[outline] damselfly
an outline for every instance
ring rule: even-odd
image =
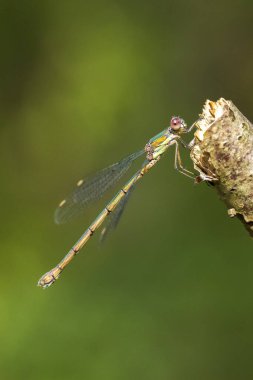
[[[183,119],[179,117],[175,116],[171,118],[170,126],[154,137],[150,139],[143,149],[106,168],[99,172],[93,177],[85,181],[81,180],[78,183],[76,188],[71,195],[61,202],[55,213],[55,221],[60,224],[70,220],[82,212],[83,210],[91,201],[99,199],[108,189],[124,175],[134,161],[142,155],[146,153],[146,158],[142,166],[119,191],[116,195],[105,207],[102,211],[74,245],[63,259],[52,269],[40,278],[37,285],[44,288],[48,287],[58,279],[63,269],[67,266],[105,220],[108,219],[108,224],[103,229],[101,234],[102,240],[107,235],[108,231],[116,227],[131,193],[138,181],[155,165],[170,146],[175,145],[175,156],[174,165],[177,170],[190,178],[194,178],[192,173],[183,167],[179,150],[179,142],[185,147],[188,145],[182,140],[181,135],[190,131],[194,125],[188,129]]]

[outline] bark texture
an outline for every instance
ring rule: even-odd
[[[197,130],[191,143],[191,159],[193,160],[195,168],[199,173],[198,181],[204,180],[212,183],[228,207],[228,215],[231,217],[238,217],[244,224],[253,237],[253,126],[249,121],[236,107],[232,102],[222,98],[215,102],[207,100],[204,106],[202,114],[196,124]]]

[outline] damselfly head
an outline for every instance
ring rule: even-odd
[[[178,116],[173,116],[171,119],[170,123],[170,127],[173,132],[182,133],[186,132],[187,130],[186,128],[187,126],[184,120]]]

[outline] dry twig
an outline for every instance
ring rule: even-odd
[[[195,169],[199,172],[198,180],[205,180],[212,183],[228,207],[228,215],[232,217],[236,216],[242,221],[253,237],[253,126],[249,121],[236,107],[232,102],[222,98],[215,102],[207,100],[204,106],[202,115],[200,115],[200,119],[196,124],[197,130],[194,135],[194,140],[190,143],[191,149],[191,159],[193,160]]]

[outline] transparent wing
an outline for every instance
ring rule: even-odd
[[[144,153],[144,149],[140,151],[136,152],[116,163],[100,171],[92,177],[87,179],[86,181],[82,180],[79,181],[76,188],[67,198],[62,201],[58,207],[55,212],[55,222],[59,224],[67,222],[73,219],[77,216],[81,214],[86,207],[88,205],[93,201],[100,199],[104,193],[112,187],[126,172],[130,167],[133,161],[139,157]]]
[[[108,216],[106,225],[102,230],[100,236],[100,242],[104,242],[110,232],[112,232],[117,226],[119,222],[129,198],[133,191],[135,187],[136,186],[132,186],[128,191],[124,198],[121,200],[115,210]]]

